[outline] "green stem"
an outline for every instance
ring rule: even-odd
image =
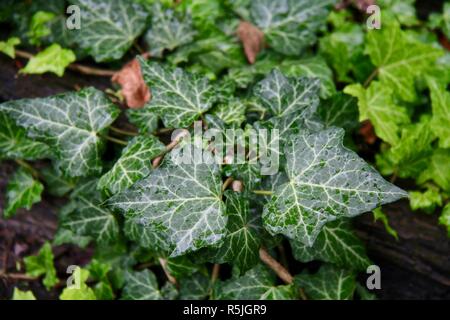
[[[104,135],[100,136],[105,139],[115,143],[118,144],[125,146],[129,145],[128,144],[126,141],[115,138],[110,136]]]
[[[269,196],[273,194],[273,191],[265,190],[252,190],[252,192],[258,195],[269,195]]]
[[[31,172],[32,176],[38,179],[40,176],[39,172],[34,169],[30,164],[20,159],[15,159],[15,161],[17,164]]]
[[[137,136],[138,134],[138,133],[130,131],[125,130],[111,126],[108,128],[113,132],[124,135],[129,136]]]
[[[363,85],[365,89],[366,88],[368,87],[370,83],[378,73],[378,68],[374,69],[373,71],[365,81]]]

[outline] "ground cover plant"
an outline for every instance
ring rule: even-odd
[[[36,280],[63,299],[376,299],[376,295],[366,287],[367,267],[378,264],[367,256],[365,246],[353,230],[352,218],[365,213],[383,221],[394,242],[396,236],[381,206],[407,197],[413,210],[439,215],[439,223],[450,235],[450,84],[450,2],[426,18],[418,18],[414,0],[353,1],[313,0],[185,0],[179,1],[131,0],[5,1],[0,2],[0,22],[6,31],[0,42],[0,53],[24,63],[17,76],[50,73],[61,77],[69,69],[78,73],[112,78],[108,90],[82,86],[58,95],[5,101],[0,104],[0,160],[17,165],[15,173],[9,177],[1,218],[10,219],[47,197],[61,198],[57,230],[52,240],[44,243],[38,252],[19,261],[14,269],[2,268],[0,276],[17,280],[9,299],[36,299],[27,284]],[[69,265],[66,275],[54,269],[54,248],[69,244],[94,252],[82,265]],[[205,135],[197,139],[196,130],[215,133],[232,132],[221,141]],[[242,153],[244,162],[229,159]],[[191,161],[179,162],[177,156],[187,156]],[[375,29],[370,21],[382,23]],[[253,140],[258,132],[268,133]],[[192,161],[199,153],[201,161]]]

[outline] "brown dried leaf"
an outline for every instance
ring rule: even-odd
[[[134,59],[128,63],[119,71],[112,76],[112,81],[119,84],[122,88],[121,92],[124,97],[126,101],[127,106],[131,108],[141,108],[150,100],[151,96],[150,91],[143,79],[141,71],[140,65],[137,59]]]
[[[374,128],[370,121],[368,120],[366,120],[362,122],[362,123],[359,130],[359,133],[363,138],[366,143],[370,145],[375,143],[377,139],[377,137],[375,133]]]
[[[252,64],[256,61],[256,57],[263,47],[264,39],[264,33],[255,26],[250,23],[245,21],[241,21],[237,30],[237,34],[242,43],[244,47],[245,54],[249,63]]]

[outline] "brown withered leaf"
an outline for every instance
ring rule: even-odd
[[[362,122],[359,130],[359,133],[363,138],[366,143],[370,145],[375,143],[377,139],[377,137],[375,133],[374,128],[370,121],[368,120],[366,120]]]
[[[137,59],[134,59],[128,63],[119,71],[112,76],[112,81],[119,84],[122,88],[121,92],[124,97],[126,101],[127,106],[131,108],[140,108],[144,106],[151,98],[151,94],[149,89],[145,83],[142,76],[140,65]]]
[[[252,64],[256,61],[257,54],[262,50],[264,43],[264,35],[262,31],[255,26],[250,23],[246,21],[241,21],[237,30],[237,34],[242,43],[244,48],[245,54],[249,63]]]

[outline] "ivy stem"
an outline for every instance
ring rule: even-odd
[[[220,264],[214,264],[212,271],[211,280],[212,285],[219,277],[220,269]]]
[[[138,134],[138,133],[130,131],[125,130],[111,126],[110,125],[109,129],[114,132],[120,134],[128,136],[137,136]]]
[[[233,181],[233,178],[232,177],[228,177],[225,181],[222,186],[222,193],[224,192]]]
[[[33,277],[25,274],[19,273],[7,273],[1,272],[0,274],[0,278],[7,278],[16,280],[33,281],[37,280],[40,278],[38,277]]]
[[[287,284],[292,284],[293,282],[293,277],[285,267],[283,266],[271,256],[270,255],[265,248],[261,247],[259,251],[259,255],[261,260],[271,269],[275,272],[280,279]],[[300,289],[300,296],[303,300],[307,300],[307,298],[303,290],[304,289]]]
[[[83,74],[90,75],[98,76],[111,77],[117,72],[115,71],[96,68],[86,66],[78,64],[73,63],[68,66],[68,68],[74,71],[76,71]],[[15,50],[16,55],[22,58],[30,59],[34,57],[34,55],[28,52],[27,52],[20,50]]]
[[[119,139],[106,135],[102,135],[101,137],[105,138],[105,139],[120,145],[126,146],[129,144],[126,141]]]
[[[370,83],[378,73],[378,68],[376,68],[376,70],[375,68],[366,80],[365,81],[363,85],[365,89],[366,88],[368,87]]]
[[[34,178],[39,179],[40,177],[40,176],[39,172],[34,169],[30,164],[20,159],[15,159],[15,162],[22,167],[30,171],[30,172]]]
[[[177,281],[170,273],[167,268],[167,260],[163,258],[159,258],[159,261],[162,268],[169,282],[177,286],[178,286]]]
[[[171,141],[172,142],[168,144],[163,152],[158,156],[153,159],[152,163],[152,167],[155,168],[159,166],[159,165],[162,161],[165,155],[174,149],[185,136],[189,133],[187,130],[184,130],[180,132],[176,138]]]
[[[258,195],[269,195],[269,196],[273,194],[273,191],[265,190],[252,190],[252,192]]]

